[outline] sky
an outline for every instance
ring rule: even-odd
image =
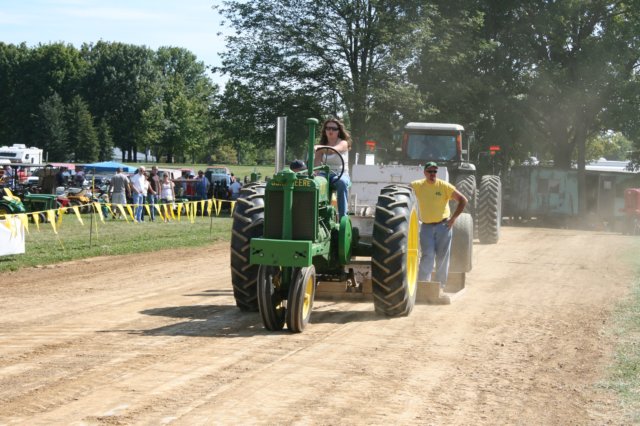
[[[222,18],[212,7],[221,0],[35,0],[0,0],[0,41],[11,44],[18,44],[24,42],[30,47],[55,42],[69,43],[79,48],[84,43],[96,42],[100,40],[140,45],[144,45],[155,50],[162,46],[173,46],[186,48],[196,55],[199,60],[210,66],[221,65],[218,53],[224,50],[224,33],[230,33],[229,28],[221,26]],[[222,77],[210,75],[213,81],[219,84],[225,84]]]

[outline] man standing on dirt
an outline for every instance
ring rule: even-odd
[[[127,202],[127,197],[130,196],[130,183],[129,179],[126,175],[122,173],[122,168],[118,167],[115,175],[111,178],[108,191],[110,195],[110,200],[113,205],[125,205]]]
[[[434,162],[427,162],[424,167],[425,179],[413,181],[411,185],[416,195],[418,201],[421,221],[420,234],[421,256],[418,280],[430,282],[435,260],[436,274],[436,279],[440,284],[441,290],[445,287],[448,278],[448,274],[452,236],[452,228],[457,218],[463,211],[467,203],[466,197],[457,190],[452,184],[437,178],[438,165]],[[458,202],[454,214],[450,215],[449,202],[452,198]]]

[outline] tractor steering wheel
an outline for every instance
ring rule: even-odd
[[[345,171],[345,164],[344,159],[341,153],[334,148],[329,146],[322,146],[316,149],[319,150],[329,150],[334,151],[335,154],[340,158],[341,162],[341,168],[340,172],[334,180],[335,181],[340,180],[340,179],[343,175]],[[327,178],[330,184],[331,183],[332,183],[331,177],[329,175]],[[323,161],[322,164],[326,166],[326,162]]]

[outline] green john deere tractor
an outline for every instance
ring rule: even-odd
[[[419,245],[417,202],[411,189],[404,185],[389,185],[381,190],[370,235],[360,235],[358,228],[353,228],[348,215],[338,220],[337,210],[331,203],[334,190],[326,176],[330,176],[330,169],[325,164],[295,173],[286,167],[267,182],[245,185],[234,210],[231,244],[231,264],[233,289],[237,306],[244,311],[259,311],[265,327],[269,330],[281,330],[286,322],[289,331],[301,332],[309,321],[318,281],[347,281],[349,277],[346,267],[356,255],[371,257],[371,281],[374,305],[377,312],[389,316],[409,315],[416,301]],[[309,132],[308,165],[314,164],[315,129],[319,120],[308,119]]]

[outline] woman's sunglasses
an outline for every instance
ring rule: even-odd
[[[339,130],[338,127],[325,127],[326,130],[333,131],[337,131]]]

